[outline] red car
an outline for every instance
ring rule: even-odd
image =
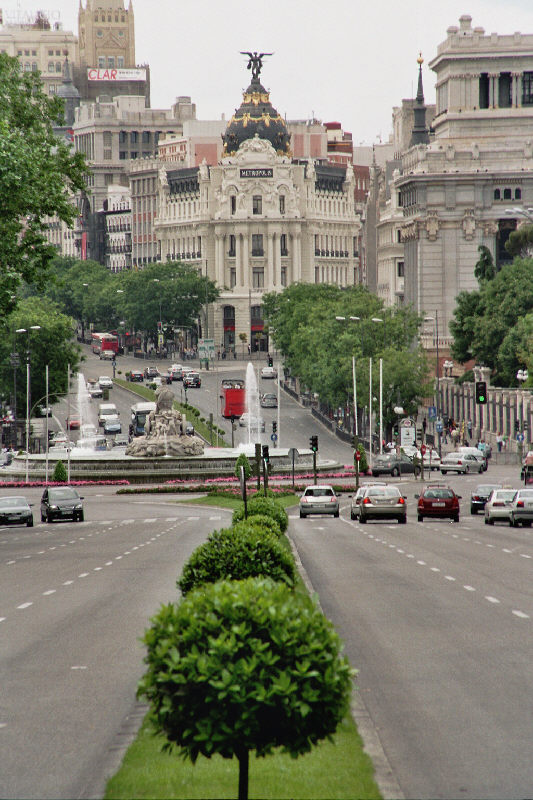
[[[459,522],[460,512],[460,508],[459,501],[462,497],[455,493],[453,489],[448,486],[440,484],[428,484],[420,495],[414,495],[418,500],[417,513],[419,522],[423,521],[424,517],[439,518],[450,518],[455,522]]]
[[[67,421],[67,426],[66,424],[67,429],[74,430],[78,430],[80,429],[80,425],[81,423],[79,418],[77,417],[70,417]]]

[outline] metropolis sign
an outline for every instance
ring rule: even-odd
[[[110,68],[106,69],[90,68],[87,71],[87,76],[89,81],[111,81],[115,82],[124,81],[146,81],[146,70],[142,69],[114,69]]]
[[[240,178],[273,178],[273,168],[240,168]]]

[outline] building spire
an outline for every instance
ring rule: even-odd
[[[422,70],[423,58],[420,52],[417,62],[419,66],[418,85],[416,99],[416,103],[414,107],[414,123],[410,142],[410,146],[429,143],[429,136],[426,124],[426,109],[423,89]]]

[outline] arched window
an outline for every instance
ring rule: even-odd
[[[505,188],[504,191],[503,198],[504,200],[508,200],[512,199],[512,193],[510,188]]]
[[[516,188],[515,191],[514,199],[516,200],[520,200],[522,197],[520,188]]]
[[[494,200],[500,200],[501,198],[501,196],[500,189],[495,189],[494,192]]]

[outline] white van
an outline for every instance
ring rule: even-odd
[[[119,416],[118,410],[115,404],[111,403],[104,403],[99,405],[98,412],[98,422],[99,426],[103,426],[105,421],[106,417],[113,416]]]
[[[151,412],[156,410],[156,403],[154,402],[145,401],[134,404],[131,408],[131,416],[130,435],[135,436],[142,436],[145,432],[146,419]]]

